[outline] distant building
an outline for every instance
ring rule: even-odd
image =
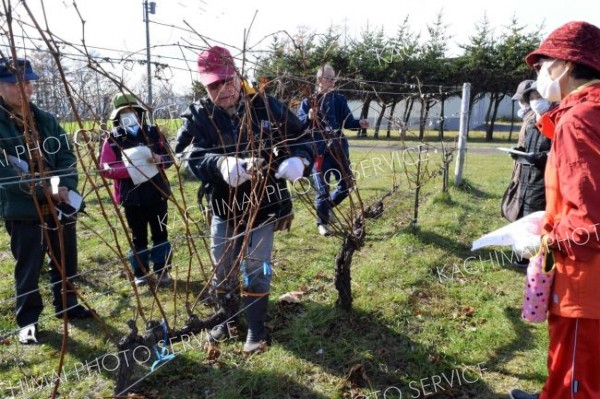
[[[444,118],[444,130],[458,130],[459,126],[459,122],[461,101],[460,97],[453,97],[445,101]],[[474,104],[471,111],[469,129],[481,128],[485,123],[485,117],[489,103],[489,97],[485,97],[484,99]],[[512,107],[515,106],[514,117],[518,119],[516,113],[518,106],[514,104],[510,96],[506,96],[501,102],[497,113],[496,120],[510,120],[512,113]],[[441,107],[439,103],[430,109],[426,125],[428,130],[438,130],[441,119]],[[420,109],[420,103],[414,103],[408,125],[408,127],[413,129],[419,127]],[[380,111],[379,106],[374,100],[370,105],[369,118],[372,127],[378,116]],[[405,101],[396,104],[394,116],[394,120],[400,121],[405,109]],[[358,101],[351,101],[349,105],[355,117],[359,116],[362,103]],[[387,110],[384,118],[381,123],[381,128],[387,128],[389,121]],[[398,122],[392,122],[394,128],[399,128]]]

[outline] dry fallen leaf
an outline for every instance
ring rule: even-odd
[[[363,381],[369,382],[369,379],[366,373],[366,372],[365,368],[363,364],[358,363],[353,366],[349,372],[348,376],[345,379],[353,384],[360,385],[362,378],[362,382]]]
[[[292,303],[300,303],[303,295],[304,295],[304,291],[293,291],[284,294],[279,297],[279,301],[281,302]]]
[[[463,315],[466,317],[471,317],[473,316],[475,312],[475,308],[471,307],[464,307],[462,310]]]
[[[214,361],[218,359],[221,353],[217,346],[208,342],[206,342],[204,348],[204,349],[206,353],[207,360],[212,361]]]

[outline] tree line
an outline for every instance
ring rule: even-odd
[[[475,32],[465,44],[459,44],[463,54],[455,57],[448,57],[450,38],[447,26],[440,11],[432,23],[427,25],[426,34],[413,33],[407,16],[397,28],[394,36],[386,36],[382,28],[365,28],[357,38],[347,39],[339,29],[331,27],[324,33],[316,33],[301,27],[295,35],[285,33],[273,36],[269,51],[258,58],[255,75],[272,84],[270,90],[294,105],[298,99],[311,94],[314,89],[314,74],[318,67],[328,61],[341,77],[338,83],[349,99],[362,101],[360,118],[368,118],[371,103],[376,102],[380,111],[375,117],[374,136],[379,137],[381,120],[395,121],[401,115],[399,125],[407,124],[416,103],[419,108],[420,123],[419,136],[421,140],[424,136],[425,122],[432,107],[452,97],[461,95],[461,88],[464,82],[471,83],[470,107],[487,96],[490,100],[486,115],[486,141],[492,141],[498,107],[505,96],[513,94],[520,81],[534,76],[525,64],[524,57],[539,45],[541,38],[541,26],[531,30],[520,24],[515,15],[497,36],[486,15],[475,23]],[[398,113],[397,105],[401,105],[405,108]],[[386,136],[390,135],[390,122]]]
[[[460,97],[463,82],[471,83],[470,107],[484,98],[490,99],[485,118],[486,126],[486,140],[492,141],[499,104],[508,95],[512,95],[520,81],[534,76],[526,66],[523,57],[538,46],[541,39],[541,26],[532,29],[520,24],[515,16],[496,34],[486,16],[474,23],[474,33],[466,43],[458,44],[463,54],[452,57],[448,56],[451,37],[440,11],[423,34],[413,32],[407,16],[391,36],[386,35],[383,28],[366,28],[356,37],[350,37],[333,25],[322,34],[300,27],[295,34],[283,33],[274,34],[266,51],[245,54],[246,59],[255,58],[250,64],[257,85],[282,99],[294,108],[302,98],[311,95],[314,90],[314,76],[317,68],[328,61],[339,74],[338,86],[349,99],[361,102],[360,118],[372,117],[374,121],[374,136],[379,137],[383,120],[387,120],[387,134],[389,138],[393,126],[401,130],[409,124],[409,117],[419,114],[419,138],[423,139],[430,110],[438,103],[443,108],[445,101],[453,97]],[[86,62],[65,60],[69,70],[67,78],[77,101],[79,114],[86,118],[104,122],[110,112],[110,97],[118,90],[113,82],[86,66]],[[69,120],[70,111],[53,58],[41,50],[30,56],[41,77],[37,85],[36,100],[41,106],[64,120]],[[205,92],[199,82],[193,81],[188,92],[184,94],[175,93],[169,81],[159,75],[158,62],[155,66],[154,86],[155,96],[154,107],[176,104],[179,110]],[[124,85],[143,99],[147,90],[145,74],[135,82],[122,81]],[[371,109],[377,109],[378,115],[369,115]],[[443,122],[439,137],[443,139]],[[170,66],[160,64],[163,69]],[[174,117],[172,113],[163,117]],[[379,107],[371,107],[374,102]]]

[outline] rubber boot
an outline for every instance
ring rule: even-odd
[[[134,274],[135,278],[145,278],[145,274],[150,270],[148,268],[149,264],[150,252],[145,248],[137,248],[134,250],[130,250],[128,254],[128,259],[132,267]],[[134,254],[137,253],[137,256]]]
[[[243,303],[247,318],[248,330],[246,342],[243,347],[243,351],[247,354],[250,354],[264,350],[265,342],[267,339],[267,332],[264,324],[266,319],[269,295],[264,296],[260,297],[247,296],[243,297]]]
[[[150,249],[150,259],[153,264],[154,276],[156,279],[158,285],[168,285],[172,282],[168,272],[171,264],[172,250],[171,244],[168,240],[155,245]]]
[[[154,272],[158,275],[166,265],[167,268],[170,267],[172,254],[172,247],[170,241],[164,241],[153,246],[150,250],[150,259],[153,264],[153,268]]]
[[[239,310],[239,294],[233,293],[217,293],[216,298],[217,310],[216,315],[219,324],[213,327],[207,334],[206,338],[209,343],[223,342],[229,335],[229,330],[228,325],[237,321],[237,314]]]

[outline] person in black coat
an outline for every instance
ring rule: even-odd
[[[200,192],[208,197],[211,219],[211,254],[214,264],[211,293],[217,305],[217,319],[220,324],[211,330],[207,337],[210,342],[221,342],[228,332],[227,323],[233,320],[239,311],[239,296],[241,292],[248,323],[248,334],[243,349],[247,354],[263,350],[267,335],[264,323],[267,311],[271,277],[271,258],[275,231],[289,228],[292,216],[292,202],[285,180],[295,183],[309,175],[313,161],[312,145],[299,120],[284,104],[272,97],[242,88],[242,81],[235,69],[233,58],[227,49],[215,46],[200,53],[198,60],[199,79],[209,94],[190,106],[182,115],[183,124],[178,133],[175,151],[186,158],[190,170],[201,182]],[[238,274],[241,268],[243,279],[241,289]]]
[[[543,99],[537,91],[535,82],[533,82],[529,88],[522,94],[522,101],[526,103],[532,109],[525,115],[523,134],[519,139],[519,146],[514,149],[527,153],[527,155],[512,155],[515,162],[519,163],[521,168],[519,176],[520,193],[519,197],[521,206],[519,211],[518,218],[525,216],[537,211],[545,210],[546,202],[545,196],[544,175],[548,153],[551,147],[551,140],[542,134],[536,125],[536,123],[544,113],[551,109],[552,105],[547,100]]]
[[[545,210],[546,204],[544,176],[547,159],[551,146],[551,140],[542,134],[536,124],[542,115],[551,109],[553,105],[541,97],[537,90],[535,81],[530,80],[522,82],[513,98],[521,103],[523,109],[528,109],[523,118],[523,125],[519,138],[518,146],[513,149],[527,154],[510,154],[515,161],[513,179],[518,185],[517,193],[519,208],[516,220],[535,212]],[[527,267],[529,259],[523,257],[514,264],[518,267]]]

